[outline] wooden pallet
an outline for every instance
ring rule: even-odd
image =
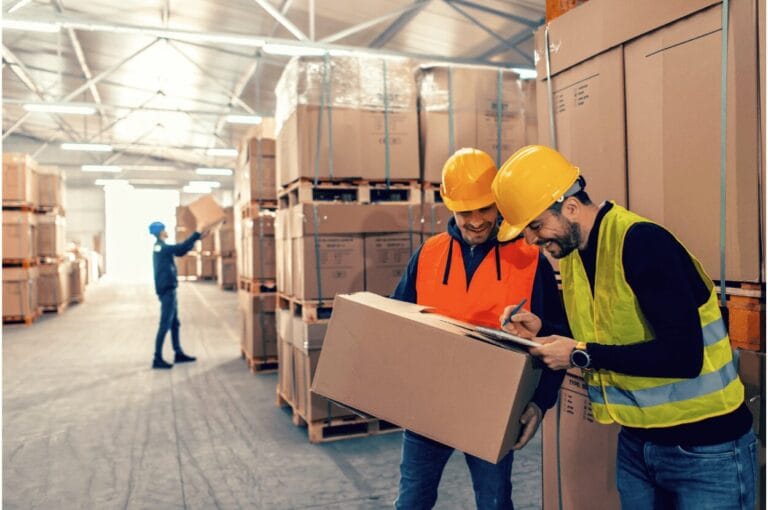
[[[422,194],[423,202],[431,204],[443,202],[442,197],[440,193],[440,183],[423,182],[422,187]]]
[[[23,324],[27,326],[31,325],[39,317],[39,313],[26,316],[3,316],[3,324]]]
[[[229,291],[235,291],[238,289],[238,285],[236,283],[226,284],[221,284],[220,282],[219,286],[222,290]]]
[[[321,300],[302,300],[278,291],[278,301],[277,306],[282,309],[292,308],[292,315],[301,317],[304,322],[320,322],[329,320],[332,313],[333,303],[333,299]]]
[[[278,199],[268,200],[253,201],[240,205],[240,211],[241,219],[258,218],[258,215],[262,212],[275,212],[278,206]]]
[[[40,308],[43,313],[51,313],[60,314],[64,312],[68,308],[69,304],[68,302],[55,306],[41,306]]]
[[[3,267],[17,267],[28,268],[35,267],[39,264],[37,258],[33,258],[29,259],[3,259]]]
[[[84,296],[79,296],[75,297],[71,297],[70,300],[70,305],[75,304],[80,304],[84,303]]]
[[[728,313],[729,338],[733,347],[756,351],[763,351],[766,343],[765,334],[766,311],[765,304],[765,289],[759,284],[743,283],[736,287],[732,287],[730,294],[726,286],[728,297],[727,305]]]
[[[237,288],[255,295],[256,294],[274,293],[276,290],[276,282],[272,279],[256,279],[256,280],[240,277],[238,279]]]
[[[245,351],[241,349],[241,358],[246,360],[249,370],[255,374],[264,374],[273,373],[277,371],[279,364],[278,358],[276,356],[260,357],[250,357]]]
[[[40,205],[34,207],[34,212],[38,214],[49,214],[64,215],[65,213],[63,207],[59,206],[38,206]]]
[[[7,200],[3,200],[2,205],[2,209],[14,210],[26,212],[35,212],[35,204],[28,202],[17,201]]]
[[[36,259],[40,265],[56,265],[64,262],[68,259],[64,256],[46,257],[41,256]]]
[[[316,183],[312,180],[302,179],[288,185],[278,193],[279,207],[286,208],[301,203],[334,202],[371,203],[421,204],[421,194],[418,181],[412,180],[386,182],[382,181],[362,180],[351,179],[347,180],[321,180]]]
[[[364,418],[356,416],[336,418],[328,420],[323,420],[307,423],[308,433],[310,443],[320,443],[354,438],[365,437],[382,434],[401,431],[402,429],[396,425],[385,421],[374,418]]]
[[[198,277],[198,281],[214,281],[218,278],[217,277],[216,275],[204,275],[206,276],[202,276]]]

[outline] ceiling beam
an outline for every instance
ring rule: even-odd
[[[415,0],[414,4],[414,9],[406,12],[402,14],[380,34],[368,45],[371,48],[380,48],[384,46],[404,28],[423,8],[427,6],[430,0]]]
[[[315,0],[308,0],[309,4],[308,6],[309,22],[309,39],[315,42],[316,38],[316,9]]]
[[[517,46],[531,38],[533,35],[535,30],[529,29],[525,29],[514,36],[506,40],[504,44],[499,44],[483,53],[477,56],[478,59],[485,60],[504,52],[508,51],[510,45]],[[544,23],[543,17],[541,20],[542,24]]]
[[[526,17],[516,15],[511,13],[498,10],[466,0],[445,0],[450,4],[457,4],[487,13],[513,21],[517,22],[532,28],[538,27],[539,23]]]
[[[253,0],[266,11],[277,21],[299,40],[301,41],[305,41],[309,40],[307,36],[290,21],[267,0]]]
[[[414,3],[392,12],[353,26],[328,36],[319,41],[322,42],[332,43],[368,29],[390,19],[401,15],[417,8],[422,8],[423,6],[419,3]]]

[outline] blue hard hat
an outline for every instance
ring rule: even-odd
[[[156,236],[160,234],[161,232],[165,230],[165,226],[163,223],[159,222],[154,222],[149,225],[149,233],[152,235]]]

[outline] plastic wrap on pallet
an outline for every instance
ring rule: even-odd
[[[525,113],[525,97],[529,88],[527,84],[531,80],[523,80],[515,71],[485,66],[432,64],[419,66],[418,80],[419,96],[422,108],[428,111],[448,111],[452,108],[474,109],[478,100],[485,101],[485,96],[492,98],[500,93],[503,101],[503,114]],[[500,86],[497,78],[500,73],[502,80]],[[487,107],[495,107],[495,104],[488,104]]]
[[[348,56],[294,57],[285,68],[276,88],[275,132],[278,134],[283,124],[299,105],[325,106],[357,109],[402,111],[415,108],[416,89],[413,77],[413,61],[398,57]]]

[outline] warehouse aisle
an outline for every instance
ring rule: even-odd
[[[274,406],[276,374],[253,376],[239,357],[237,295],[207,283],[182,283],[179,292],[183,347],[200,358],[197,363],[160,372],[149,369],[159,306],[149,285],[118,285],[103,282],[89,288],[85,304],[75,306],[59,317],[47,315],[32,327],[3,327],[3,508],[206,508],[267,508],[271,509],[336,508],[351,509],[390,508],[397,491],[400,433],[315,445],[308,443],[305,429],[292,426],[288,412]],[[517,510],[540,508],[540,440],[538,434],[530,446],[517,456],[515,464],[515,503]],[[454,454],[444,474],[437,508],[473,508],[471,483],[462,456]],[[166,345],[166,359],[171,359],[170,345]]]

